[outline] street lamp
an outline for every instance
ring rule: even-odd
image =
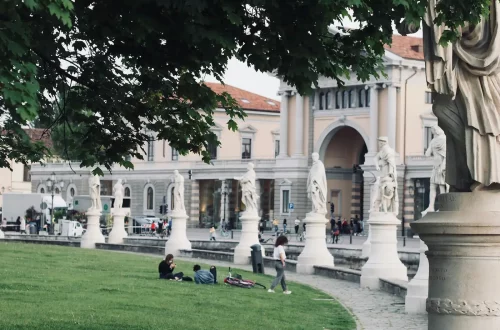
[[[222,186],[222,190],[221,194],[224,196],[223,205],[223,224],[225,223],[226,219],[226,206],[227,196],[231,193],[231,189],[229,187],[228,189],[228,184],[227,180],[224,180]]]
[[[53,225],[54,213],[54,195],[55,191],[58,187],[60,191],[61,191],[64,186],[64,181],[57,182],[56,175],[53,171],[49,179],[47,179],[46,184],[50,191],[51,195],[51,212],[50,223],[50,227],[51,229]],[[49,230],[50,233],[53,230]]]

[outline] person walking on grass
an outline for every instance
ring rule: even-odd
[[[286,236],[279,236],[276,240],[273,254],[273,258],[275,261],[275,267],[277,274],[271,285],[271,286],[268,292],[273,293],[276,286],[280,283],[284,294],[291,294],[292,292],[287,289],[285,274],[285,265],[286,255],[284,249],[284,245],[288,243],[288,240]]]

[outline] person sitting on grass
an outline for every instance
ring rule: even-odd
[[[194,273],[194,280],[196,284],[215,284],[215,279],[213,273],[210,271],[205,270],[201,270],[201,269],[200,265],[194,265],[193,269]]]
[[[158,270],[159,272],[159,278],[162,279],[167,279],[171,280],[182,281],[183,276],[183,272],[176,273],[174,274],[173,272],[176,266],[173,259],[174,258],[172,254],[168,254],[165,259],[161,262],[160,262]]]

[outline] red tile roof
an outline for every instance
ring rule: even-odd
[[[393,35],[392,44],[391,46],[385,45],[385,49],[397,55],[406,59],[419,60],[424,60],[423,43],[423,38],[405,36],[397,35]]]
[[[243,110],[250,110],[267,112],[271,112],[280,113],[280,102],[275,100],[269,99],[263,96],[252,93],[239,88],[234,87],[226,84],[224,85],[217,83],[205,82],[205,85],[212,89],[212,90],[218,94],[225,92],[229,93],[239,104]]]
[[[47,148],[52,149],[53,145],[51,138],[51,135],[50,130],[43,129],[39,128],[26,128],[28,129],[24,129],[24,130],[30,138],[32,142],[36,142],[41,141]]]

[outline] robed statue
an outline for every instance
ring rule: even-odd
[[[113,187],[114,203],[114,209],[120,209],[123,207],[124,189],[122,182],[122,179],[118,179],[116,183]]]
[[[171,177],[171,181],[172,181],[174,185],[173,190],[173,194],[174,200],[173,202],[172,213],[185,213],[184,194],[184,177],[180,174],[178,170],[175,170],[173,176]]]
[[[374,201],[375,204],[372,210],[386,212],[384,213],[391,212],[398,216],[399,212],[399,203],[397,183],[396,152],[389,146],[387,137],[379,137],[378,142],[379,151],[376,156],[376,168],[380,175],[380,177],[377,182],[379,183],[378,192]]]
[[[257,202],[259,197],[257,195],[255,182],[256,176],[253,163],[248,163],[247,168],[247,172],[241,177],[236,177],[235,180],[238,180],[240,184],[242,193],[242,202],[245,206],[245,213],[247,214],[258,215],[258,207]]]
[[[307,189],[308,197],[312,203],[312,213],[323,214],[327,214],[326,202],[327,204],[327,184],[325,168],[323,162],[319,160],[319,153],[313,153],[312,156],[313,163],[309,172],[307,183]]]
[[[89,210],[94,210],[101,211],[102,209],[101,199],[100,192],[101,187],[100,186],[100,179],[98,175],[94,175],[91,171],[88,182],[89,184],[89,193],[91,202],[91,206]]]
[[[437,0],[429,0],[423,24],[424,50],[427,81],[433,93],[433,112],[437,116],[439,125],[446,135],[447,146],[446,181],[451,187],[451,191],[470,191],[483,186],[489,186],[500,181],[500,31],[498,27],[500,20],[499,0],[491,0],[489,15],[482,17],[480,22],[474,25],[467,22],[459,28],[460,38],[452,44],[440,45],[440,38],[447,29],[444,25],[435,25]],[[403,34],[416,32],[418,28],[403,21],[398,27],[399,32]]]

